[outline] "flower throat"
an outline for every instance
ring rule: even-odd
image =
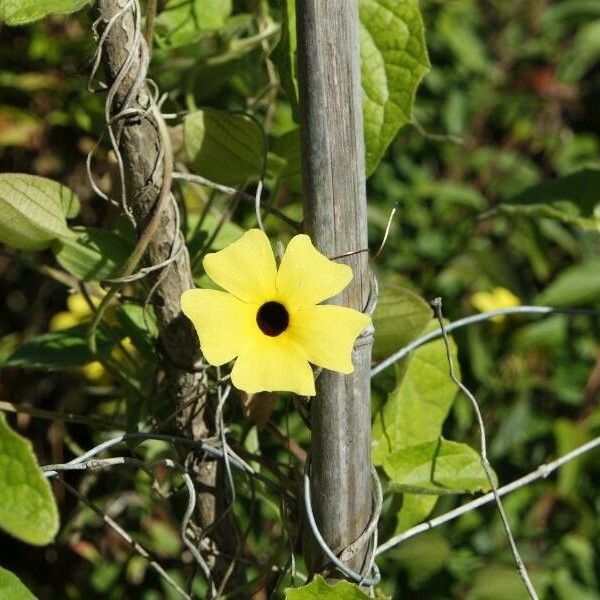
[[[256,321],[259,327],[264,334],[272,337],[276,337],[285,331],[289,324],[289,314],[284,305],[278,302],[270,301],[262,305],[259,309],[256,316]]]

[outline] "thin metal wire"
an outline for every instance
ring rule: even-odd
[[[466,317],[445,325],[445,331],[448,333],[469,325],[490,320],[497,316],[521,314],[532,314],[549,315],[554,314],[577,315],[600,316],[600,311],[591,309],[564,309],[545,306],[516,306],[518,307],[503,308]],[[377,364],[371,371],[371,378],[372,378],[388,367],[397,362],[414,350],[430,342],[443,336],[442,329],[438,329],[420,337],[403,347],[386,359]]]
[[[369,577],[364,574],[357,573],[342,562],[324,540],[316,522],[313,511],[312,506],[309,471],[311,462],[307,460],[303,477],[304,505],[308,523],[311,531],[321,550],[342,574],[348,579],[363,586],[371,587],[377,585],[381,579],[379,569],[374,561],[375,555],[375,546],[373,549],[372,555],[369,561],[369,567],[365,573],[373,572],[373,576]],[[374,511],[368,524],[365,530],[369,529],[375,531],[380,516],[378,512]],[[378,476],[373,468],[372,475],[375,482],[374,491],[377,495],[380,490]],[[375,508],[381,510],[381,505],[377,497],[374,503]],[[375,527],[371,526],[374,521]],[[362,533],[359,539],[363,537]]]
[[[532,600],[538,600],[537,593],[532,583],[526,566],[517,547],[503,504],[497,489],[497,485],[487,455],[486,433],[482,415],[477,401],[472,393],[460,380],[455,373],[453,360],[451,354],[449,340],[442,316],[442,300],[439,296],[432,303],[437,318],[439,322],[444,342],[449,369],[449,373],[451,378],[469,400],[476,415],[479,428],[480,440],[480,451],[481,463],[493,493],[496,504],[505,530],[518,571]]]
[[[492,491],[461,506],[411,528],[398,535],[393,537],[378,547],[375,553],[377,557],[408,539],[460,517],[480,507],[495,501],[495,495]],[[581,445],[557,459],[548,463],[540,465],[536,470],[516,480],[497,489],[498,495],[503,496],[522,488],[538,480],[547,478],[552,473],[567,463],[576,459],[587,453],[600,447],[600,435],[592,440]]]
[[[256,197],[237,189],[217,183],[199,175],[178,171],[173,173],[173,179],[186,181],[207,187],[231,196],[238,195],[243,200],[249,203],[256,205]],[[289,217],[277,208],[268,205],[260,208],[263,210],[272,214],[298,231],[302,227],[301,223]]]

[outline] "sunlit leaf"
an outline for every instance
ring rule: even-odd
[[[418,85],[430,66],[425,41],[424,28],[417,0],[359,0],[361,70],[367,175],[373,172],[385,151],[400,129],[413,120],[413,106]],[[295,5],[293,0],[282,0],[279,4],[282,10],[282,32],[280,40],[272,55],[283,85],[297,120],[298,90],[296,66],[296,54],[297,50]]]
[[[457,391],[457,387],[450,377],[444,342],[440,339],[430,343],[418,349],[403,361],[408,361],[404,375],[389,396],[381,411],[375,415],[373,427],[373,462],[383,465],[386,455],[406,447],[437,440],[441,433],[442,425],[447,416]],[[454,342],[450,340],[451,355],[457,373],[459,369]],[[428,329],[438,329],[437,321],[432,320]]]
[[[10,429],[6,423],[4,415],[0,412],[0,528],[21,540],[34,545],[44,545],[50,543],[56,534],[59,525],[58,510],[48,482],[39,469],[30,442]]]
[[[415,293],[398,285],[382,285],[373,318],[375,329],[375,340],[373,350],[373,356],[377,361],[386,358],[402,347],[422,334],[432,315],[431,309],[427,302]]]
[[[328,585],[320,575],[316,575],[314,579],[307,585],[299,588],[287,588],[285,591],[285,600],[361,600],[370,598],[356,585],[344,581],[332,586]]]
[[[374,170],[388,146],[402,127],[413,120],[413,106],[418,85],[430,67],[425,40],[424,27],[417,0],[359,0],[360,25],[361,70],[363,93],[363,107],[366,151],[366,169],[368,175]]]
[[[23,583],[19,579],[16,575],[7,570],[0,567],[0,598],[4,598],[8,600],[35,600],[35,597]]]
[[[49,246],[56,239],[72,239],[76,235],[67,228],[66,217],[77,213],[79,202],[77,197],[70,189],[52,180],[36,176],[16,173],[2,173],[0,177],[0,241],[17,249],[34,250]]]
[[[191,43],[204,31],[221,29],[224,25],[232,10],[232,0],[168,0],[156,20],[156,31],[161,34],[161,41],[171,46],[179,46]]]
[[[0,21],[4,21],[9,25],[20,25],[41,19],[53,13],[60,14],[68,14],[77,11],[90,3],[90,0],[0,0]]]
[[[434,494],[438,495],[462,493],[472,493],[490,490],[489,482],[481,463],[480,455],[468,445],[439,438],[438,440],[407,447],[393,452],[385,457],[384,469],[390,480],[390,487],[396,491],[423,494]]]
[[[434,508],[438,500],[438,496],[421,494],[402,493],[402,505],[396,517],[396,524],[394,534],[398,534],[405,531],[411,527],[425,520]]]

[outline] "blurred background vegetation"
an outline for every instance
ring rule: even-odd
[[[598,308],[600,297],[600,241],[594,209],[600,200],[600,7],[596,0],[422,0],[421,5],[432,68],[419,88],[415,109],[416,125],[403,128],[368,182],[371,247],[379,246],[391,208],[399,206],[387,244],[375,267],[382,282],[411,288],[427,299],[443,296],[445,316],[450,320],[493,307],[521,304]],[[490,461],[503,484],[599,434],[600,328],[596,317],[555,315],[548,318],[507,317],[456,332],[462,377],[481,403],[490,444]],[[94,43],[91,34],[92,10],[67,17],[53,17],[27,27],[0,28],[0,171],[38,174],[61,181],[76,191],[83,203],[75,224],[119,230],[125,240],[132,234],[118,216],[92,193],[84,160],[103,130],[102,98],[86,89]],[[282,2],[238,1],[224,15],[209,6],[201,28],[186,17],[185,2],[163,2],[157,24],[151,74],[168,97],[163,109],[168,113],[208,106],[254,113],[267,131],[275,165],[279,147],[285,154],[285,134],[294,129],[292,107],[276,83],[268,57],[277,42]],[[597,453],[567,465],[555,476],[506,497],[506,507],[523,555],[542,597],[564,600],[600,598],[600,460]],[[40,598],[163,598],[172,594],[139,557],[104,527],[100,519],[55,485],[63,526],[55,544],[37,550],[0,533],[1,565],[17,573]],[[403,544],[381,558],[382,590],[395,598],[461,598],[487,600],[525,597],[497,513],[490,506]],[[0,255],[0,364],[30,337],[86,322],[90,314],[78,296],[46,270],[57,266],[52,251],[26,255],[4,246]],[[109,428],[148,422],[165,410],[158,399],[125,401],[123,387],[99,365],[87,364],[54,372],[5,367],[0,374],[0,399],[42,409],[95,416]],[[161,498],[144,473],[113,471],[110,476],[86,473],[77,484],[152,552],[178,581],[193,573],[192,560],[182,549],[177,525],[185,502],[181,495]],[[229,200],[197,186],[181,185],[186,207],[184,225],[199,281],[201,257],[208,247],[219,248],[255,223],[252,206],[240,204],[228,222]],[[241,403],[230,406],[228,416],[235,448],[289,463],[280,438],[282,430],[306,449],[309,435],[298,415],[281,401],[275,405],[266,429],[244,418]],[[242,498],[235,510],[248,534],[245,548],[251,573],[259,577],[278,553],[289,551],[276,504],[264,496],[254,508],[241,480]],[[32,441],[41,464],[63,462],[103,437],[96,426],[38,419],[21,413],[10,422]],[[129,358],[128,377],[141,382],[154,372],[152,348],[139,332],[139,313],[115,314],[125,352]],[[272,200],[292,218],[301,218],[298,172],[291,169],[270,186]],[[446,437],[478,443],[474,419],[466,402],[456,402],[443,430]],[[108,190],[115,165],[106,149],[98,150],[95,169],[100,184]],[[397,497],[387,498],[379,538],[385,539],[394,532]],[[271,215],[264,222],[269,231],[285,240],[291,229]],[[385,373],[375,381],[375,403],[393,387],[393,378]],[[444,495],[435,507],[435,514],[459,505],[462,499]],[[140,450],[145,460],[168,452],[157,442]]]

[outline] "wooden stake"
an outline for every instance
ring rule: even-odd
[[[296,0],[300,99],[301,107],[303,180],[305,204],[305,227],[318,249],[330,257],[368,248],[364,152],[360,72],[358,4],[356,0]],[[311,488],[312,502],[318,526],[326,542],[336,553],[353,542],[365,528],[371,515],[370,430],[370,369],[372,341],[361,339],[353,355],[354,373],[347,377],[324,370],[317,380],[317,396],[311,404]],[[352,267],[354,274],[352,284],[333,301],[360,310],[365,309],[370,291],[368,253],[363,251],[339,259]],[[306,556],[311,572],[320,571],[325,561],[313,543]],[[361,571],[366,551],[364,547],[348,565],[355,570]]]

